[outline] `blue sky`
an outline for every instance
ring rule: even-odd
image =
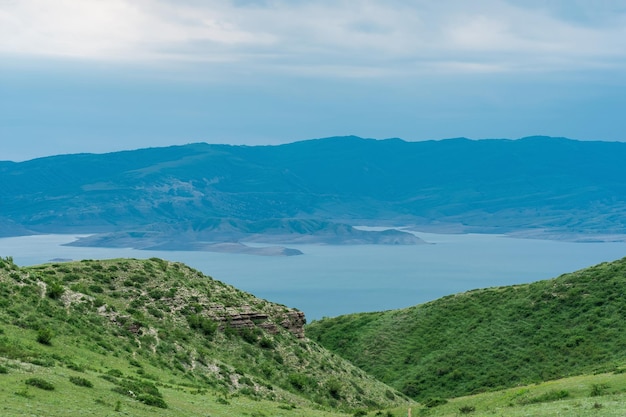
[[[247,144],[276,144],[305,139],[348,134],[377,138],[400,137],[408,141],[466,136],[472,138],[515,138],[538,134],[586,140],[626,140],[626,3],[622,0],[308,0],[0,0],[0,160],[22,160],[59,153],[100,152],[197,142]]]

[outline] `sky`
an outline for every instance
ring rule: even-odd
[[[371,138],[399,137],[411,141],[457,137],[482,138],[517,138],[533,135],[561,136],[582,140],[626,141],[626,0],[75,0],[0,0],[0,160],[18,161],[61,153],[102,152],[199,142],[256,145],[272,145],[319,137],[354,135]]]

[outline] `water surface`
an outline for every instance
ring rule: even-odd
[[[18,265],[30,265],[48,262],[53,258],[94,259],[129,257],[140,259],[154,257],[183,262],[213,277],[263,298],[303,310],[309,320],[355,312],[388,310],[415,305],[447,295],[472,289],[524,283],[550,278],[602,262],[615,260],[626,256],[626,243],[578,243],[512,238],[496,235],[467,234],[459,235],[416,233],[419,237],[433,244],[413,246],[358,245],[354,246],[310,245],[289,245],[302,251],[305,255],[289,257],[269,257],[222,253],[179,251],[143,251],[131,249],[91,248],[60,246],[75,239],[74,235],[49,235],[7,238],[0,239],[0,256],[12,256]]]

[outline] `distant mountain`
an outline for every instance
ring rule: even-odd
[[[272,236],[271,242],[315,241],[319,242],[415,244],[420,241],[404,231],[385,236],[377,232],[358,233],[351,225],[416,225],[437,230],[540,234],[556,237],[626,234],[626,143],[574,141],[562,138],[532,137],[515,140],[470,140],[461,138],[437,141],[406,142],[399,139],[373,140],[350,137],[335,137],[275,146],[240,146],[197,144],[102,154],[63,155],[0,165],[0,234],[84,232],[88,233],[151,233],[157,242],[136,241],[138,248],[148,243],[176,245],[192,241],[197,245],[234,241],[259,240],[259,235]],[[117,234],[98,237],[111,243]],[[169,234],[169,244],[157,234]]]
[[[617,371],[626,364],[626,258],[614,262],[602,264],[553,279],[522,285],[477,290],[449,296],[421,305],[394,311],[346,315],[314,322],[306,327],[307,336],[385,382],[420,401],[435,397],[447,398],[524,385],[575,375]]]

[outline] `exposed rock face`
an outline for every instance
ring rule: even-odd
[[[246,305],[241,308],[242,311],[229,311],[224,307],[213,306],[211,313],[212,317],[220,323],[220,328],[223,329],[227,326],[236,329],[252,329],[258,326],[263,329],[272,334],[276,334],[279,330],[278,326],[287,330],[298,338],[304,338],[304,327],[306,320],[304,313],[296,310],[288,310],[281,315],[273,317],[261,312],[252,311],[251,307]]]
[[[295,310],[291,310],[285,314],[285,319],[281,322],[281,326],[289,331],[297,337],[301,339],[305,337],[304,330],[304,326],[306,323],[306,319],[304,313],[300,311]]]

